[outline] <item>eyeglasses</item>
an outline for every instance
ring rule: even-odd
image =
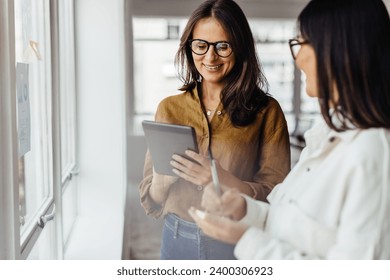
[[[208,42],[204,40],[200,39],[192,39],[194,40],[189,40],[189,45],[193,53],[194,53],[198,55],[203,55],[207,53],[211,44],[212,45],[214,46],[214,50],[217,55],[224,58],[229,57],[232,53],[233,51],[231,46],[228,42],[224,41],[218,41],[214,43]]]
[[[297,39],[291,39],[287,42],[289,42],[289,45],[292,56],[295,61],[300,50],[302,45],[306,44],[310,44],[309,43],[308,41],[300,41]]]

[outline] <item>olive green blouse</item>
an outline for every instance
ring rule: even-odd
[[[246,127],[235,127],[232,123],[220,104],[210,123],[212,139],[211,146],[213,156],[223,168],[250,185],[255,199],[266,201],[266,197],[275,185],[283,181],[290,169],[290,147],[286,119],[277,101],[270,96],[268,105],[259,112],[254,122]],[[141,203],[147,214],[157,218],[168,213],[173,213],[186,220],[192,221],[187,210],[192,206],[200,209],[203,187],[192,184],[180,178],[167,188],[166,199],[162,205],[156,203],[149,195],[150,188],[155,184],[165,184],[173,181],[167,176],[159,175],[153,179],[153,163],[148,150],[145,159],[143,178],[139,186]],[[210,144],[208,122],[203,112],[197,90],[195,89],[191,92],[186,92],[166,98],[160,102],[155,117],[155,121],[191,126],[195,128],[200,153],[206,155]]]

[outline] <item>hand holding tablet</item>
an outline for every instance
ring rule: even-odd
[[[193,161],[195,160],[185,154],[185,150],[191,150],[198,153],[198,148],[195,131],[193,127],[181,125],[163,123],[152,121],[143,121],[142,124],[145,134],[148,147],[150,151],[155,172],[159,174],[171,176],[179,176],[172,171],[172,166],[170,165],[173,155],[179,155],[189,160]],[[208,160],[210,167],[213,184],[217,194],[221,194],[220,186],[215,161],[212,157],[210,151],[210,156],[211,160]],[[204,162],[205,167],[206,162]]]
[[[151,121],[143,121],[142,124],[146,139],[147,145],[151,154],[154,170],[159,174],[171,176],[178,176],[172,172],[172,167],[170,163],[173,155],[176,154],[189,159],[185,154],[185,150],[191,150],[198,153],[198,148],[195,131],[193,127],[181,125],[163,123]]]

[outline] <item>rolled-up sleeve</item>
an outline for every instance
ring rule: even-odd
[[[150,196],[150,189],[152,186],[152,184],[156,184],[156,178],[153,178],[153,166],[151,158],[149,151],[147,151],[145,158],[144,170],[143,175],[143,179],[140,183],[139,186],[140,198],[141,204],[145,210],[146,214],[150,215],[156,218],[158,218],[162,215],[163,211],[163,206],[155,202]]]

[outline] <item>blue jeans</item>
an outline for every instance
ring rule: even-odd
[[[167,214],[165,218],[162,234],[161,254],[160,258],[163,260],[182,260],[186,259],[191,260],[215,260],[236,259],[233,253],[234,249],[234,245],[232,245],[218,241],[207,236],[198,228],[196,224],[182,219],[173,214]]]

